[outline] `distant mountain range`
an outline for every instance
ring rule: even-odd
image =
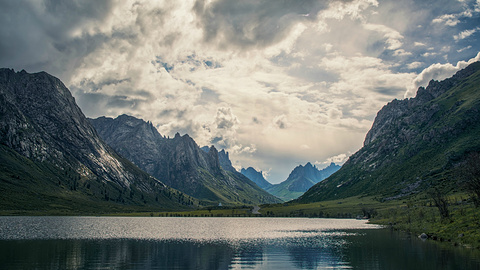
[[[453,77],[440,82],[432,80],[426,88],[420,87],[414,99],[394,100],[382,108],[378,113],[371,129],[366,136],[363,147],[348,159],[339,171],[327,179],[314,186],[297,200],[301,203],[344,198],[352,196],[372,196],[381,201],[395,199],[423,193],[433,187],[445,192],[458,189],[455,173],[455,169],[469,153],[480,151],[480,62],[476,62],[456,73]]]
[[[332,163],[324,169],[320,170],[309,162],[304,166],[300,165],[295,168],[294,169],[286,180],[278,184],[273,185],[266,181],[261,173],[250,167],[247,169],[242,169],[242,173],[270,193],[285,201],[293,200],[297,198],[314,185],[325,179],[340,169],[341,166]]]
[[[223,150],[219,152],[215,147],[200,148],[192,138],[187,135],[180,136],[177,132],[174,138],[168,138],[161,136],[152,124],[128,115],[122,115],[114,119],[105,117],[90,120],[93,125],[103,139],[113,148],[148,173],[170,186],[198,199],[212,203],[233,204],[253,204],[276,203],[281,201],[260,188],[246,177],[236,171],[231,164],[227,153]]]
[[[199,204],[196,199],[168,187],[162,182],[146,173],[118,154],[103,141],[83,114],[69,91],[60,80],[44,72],[30,74],[24,71],[16,72],[10,69],[0,69],[0,210],[5,213],[16,213],[15,211],[54,211],[54,213],[127,211],[131,210],[142,211],[169,209],[179,209]]]
[[[243,168],[241,169],[241,173],[257,184],[260,187],[265,190],[266,190],[272,186],[272,185],[270,182],[266,181],[264,177],[262,172],[259,172],[254,169],[255,168],[249,167],[247,169]]]

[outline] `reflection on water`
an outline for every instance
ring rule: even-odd
[[[471,250],[442,248],[429,242],[425,243],[415,238],[411,239],[385,229],[374,229],[363,221],[317,219],[215,218],[96,218],[60,217],[0,217],[0,269],[480,269],[479,256],[478,252]]]

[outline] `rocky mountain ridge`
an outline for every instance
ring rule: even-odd
[[[57,202],[67,208],[65,200],[80,201],[85,205],[92,206],[97,202],[110,203],[114,207],[122,205],[146,205],[160,207],[177,208],[182,205],[195,204],[193,200],[177,191],[168,188],[165,184],[142,171],[127,160],[121,157],[102,140],[76,104],[70,92],[60,80],[44,72],[30,74],[24,71],[19,72],[9,69],[0,69],[0,127],[1,165],[0,184],[5,207],[22,208],[23,205],[15,203],[20,195],[36,197],[31,201],[38,202],[37,208],[49,208],[48,204],[41,200],[38,196],[48,196],[52,202]]]
[[[103,117],[90,120],[104,140],[113,148],[144,170],[162,181],[166,184],[199,199],[208,201],[212,203],[233,204],[258,204],[279,202],[279,200],[261,189],[247,178],[236,171],[231,164],[227,153],[223,150],[219,152],[214,146],[208,148],[200,148],[190,136],[177,134],[172,139],[162,137],[154,127],[149,123],[131,116],[123,115],[114,119]]]

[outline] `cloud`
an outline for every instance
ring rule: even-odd
[[[455,41],[458,41],[469,37],[479,30],[480,30],[480,27],[478,27],[473,29],[467,30],[465,30],[459,33],[458,35],[454,35],[453,37]]]
[[[232,154],[251,154],[256,152],[256,146],[252,143],[248,145],[244,145],[239,142],[237,132],[241,123],[230,107],[219,107],[216,112],[215,117],[213,122],[204,126],[204,130],[206,131],[208,136],[211,143],[219,147],[228,151]]]
[[[398,49],[394,51],[393,56],[409,56],[413,54],[410,52],[408,52],[403,49]]]
[[[77,68],[79,63],[71,60],[87,55],[97,48],[105,39],[101,32],[103,25],[107,24],[113,7],[112,1],[66,1],[33,1],[21,0],[4,2],[0,11],[0,32],[2,36],[0,40],[0,61],[3,65],[19,69],[26,69],[30,71],[47,71],[65,79]]]
[[[463,48],[457,50],[458,53],[459,51],[459,53],[470,49],[473,47],[470,45],[468,46],[467,46]]]
[[[457,12],[453,12],[448,14],[443,14],[438,16],[434,19],[432,21],[433,24],[443,24],[450,27],[454,27],[461,23],[466,19],[474,17],[480,10],[478,0],[476,1],[465,0],[467,1],[458,1],[456,4],[460,6],[459,10]],[[451,4],[451,3],[445,4],[448,8]]]
[[[307,150],[311,149],[310,146],[306,145],[307,144],[302,144],[301,146],[300,144],[300,149],[303,150]]]
[[[352,153],[350,152],[346,153],[344,153],[333,156],[327,158],[323,161],[316,161],[315,164],[322,166],[320,167],[325,167],[331,164],[332,163],[334,163],[338,165],[342,165],[347,161],[349,157]]]
[[[364,25],[365,29],[377,32],[383,35],[383,38],[386,39],[387,49],[390,50],[394,50],[394,51],[400,48],[403,44],[401,40],[404,38],[399,32],[395,30],[384,25],[374,24],[366,24]]]
[[[416,76],[411,85],[403,97],[411,97],[415,95],[417,90],[420,86],[426,86],[430,80],[442,80],[452,76],[453,74],[469,65],[470,64],[477,61],[480,61],[480,51],[475,57],[467,61],[459,61],[455,66],[449,63],[443,64],[437,63],[433,64],[426,68],[419,74]]]
[[[289,127],[290,125],[288,120],[286,116],[287,115],[282,114],[277,116],[273,119],[273,125],[277,128],[281,129],[285,129]]]
[[[235,129],[239,122],[238,118],[232,113],[231,108],[221,107],[217,109],[217,114],[216,112],[215,120],[216,128],[224,130]]]
[[[237,48],[242,49],[263,48],[270,46],[279,42],[289,35],[290,30],[298,23],[304,21],[313,21],[318,11],[324,7],[323,2],[315,1],[290,2],[270,0],[268,1],[245,1],[223,0],[208,3],[207,1],[197,0],[193,8],[194,12],[199,19],[199,25],[203,30],[203,36],[205,41],[215,44],[221,48]]]
[[[407,68],[410,69],[416,69],[422,66],[425,63],[416,61],[408,64],[407,63]]]
[[[459,19],[460,15],[458,14],[444,14],[446,15],[442,15],[436,18],[431,22],[436,23],[442,23],[448,26],[456,26],[460,21]]]

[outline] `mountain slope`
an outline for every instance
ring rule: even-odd
[[[168,185],[194,197],[214,203],[233,204],[258,204],[279,202],[279,200],[258,187],[250,180],[236,171],[231,165],[227,155],[224,151],[219,153],[213,146],[206,150],[199,147],[192,138],[187,135],[181,136],[177,133],[173,139],[162,137],[151,124],[131,116],[121,115],[115,119],[103,117],[90,120],[107,143],[142,169],[161,180]]]
[[[399,198],[413,194],[420,193],[434,186],[446,191],[457,188],[453,175],[453,169],[468,153],[480,151],[480,62],[476,62],[456,73],[453,77],[440,82],[431,81],[427,88],[420,87],[415,98],[392,101],[379,111],[371,129],[366,136],[363,148],[353,155],[349,159],[338,172],[326,180],[314,186],[300,198],[298,202],[307,202],[361,195],[371,195],[380,200]]]
[[[241,173],[258,185],[260,187],[265,190],[272,186],[272,184],[267,181],[263,176],[262,172],[259,172],[254,169],[255,168],[249,167],[246,169],[242,168],[241,171]]]
[[[129,207],[148,207],[154,209],[182,207],[179,200],[185,205],[194,203],[193,199],[167,187],[161,182],[142,171],[127,160],[121,157],[100,139],[94,129],[83,114],[68,90],[60,80],[44,72],[29,74],[24,71],[18,72],[8,69],[0,69],[0,161],[0,187],[2,198],[0,203],[2,210],[45,210],[60,209],[80,211],[103,211],[103,207],[120,210]]]
[[[304,166],[300,165],[295,168],[294,169],[286,180],[278,184],[274,185],[267,189],[268,192],[282,199],[287,201],[295,199],[302,195],[306,191],[314,185],[319,182],[323,180],[338,170],[341,167],[333,163],[332,163],[326,168],[322,170],[319,170],[309,162]]]

